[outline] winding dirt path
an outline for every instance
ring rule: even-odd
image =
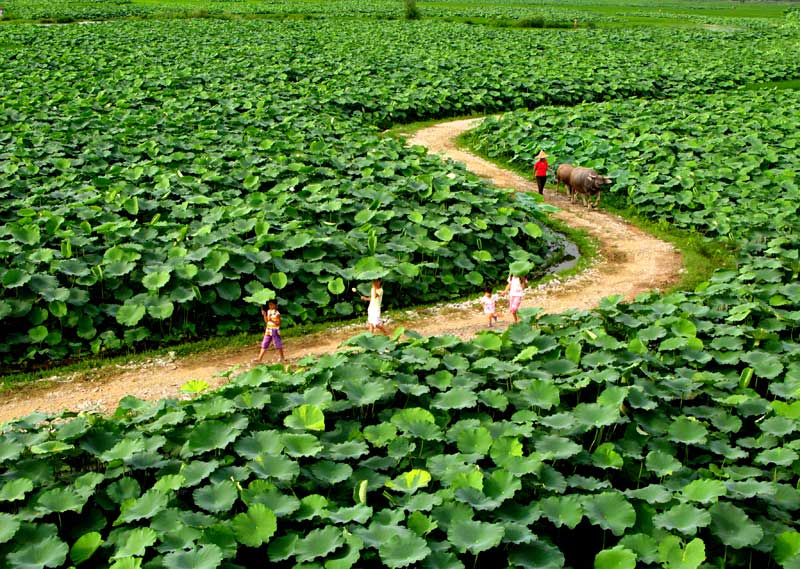
[[[682,258],[673,247],[609,214],[571,203],[559,193],[545,189],[545,200],[561,209],[555,216],[572,227],[584,230],[600,243],[600,260],[589,269],[564,281],[556,279],[527,291],[523,306],[537,306],[550,313],[595,307],[603,297],[619,293],[629,300],[644,291],[666,288],[676,282],[682,269]],[[180,386],[192,379],[202,380],[213,386],[224,384],[232,371],[247,369],[258,348],[254,346],[246,349],[221,349],[180,359],[168,357],[78,375],[47,378],[40,383],[0,394],[0,423],[38,411],[58,412],[64,409],[75,411],[113,411],[121,398],[130,395],[149,400],[167,397],[189,397],[180,393]],[[408,143],[425,145],[431,151],[466,164],[470,170],[499,186],[524,191],[535,191],[534,183],[455,147],[454,138],[475,125],[480,118],[438,124],[419,131]],[[401,325],[425,335],[453,334],[466,338],[485,328],[485,321],[476,299],[472,301],[410,311],[397,315],[390,327]],[[347,339],[363,331],[363,324],[357,324],[286,341],[287,356],[293,361],[303,357],[333,352]],[[275,357],[271,350],[266,358]]]

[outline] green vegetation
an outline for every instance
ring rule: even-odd
[[[401,297],[435,282],[445,296],[504,272],[513,251],[541,257],[547,247],[537,202],[495,191],[461,169],[378,135],[392,123],[524,108],[484,123],[472,140],[486,152],[528,169],[540,146],[558,158],[608,171],[619,206],[650,220],[734,245],[736,265],[717,270],[692,290],[642,294],[631,304],[607,297],[597,309],[542,316],[475,339],[357,336],[350,352],[303,360],[297,370],[259,366],[220,390],[187,402],[124,400],[112,418],[91,414],[32,415],[0,427],[0,565],[14,569],[69,567],[161,568],[314,567],[564,567],[693,569],[800,566],[800,404],[798,159],[797,90],[738,90],[748,83],[794,80],[800,75],[797,17],[728,17],[732,4],[665,2],[658,17],[691,9],[718,10],[719,17],[689,13],[693,27],[617,29],[603,26],[654,13],[649,2],[597,3],[622,15],[597,15],[595,30],[509,29],[442,22],[441,18],[569,17],[588,3],[531,8],[516,2],[452,6],[418,22],[379,20],[403,15],[395,0],[390,3],[305,3],[304,13],[320,21],[151,20],[45,27],[5,22],[0,28],[5,63],[0,69],[0,249],[5,359],[49,356],[91,345],[166,339],[190,325],[236,331],[252,301],[295,291],[287,315],[298,322],[335,313],[344,282],[388,272]],[[8,11],[82,18],[91,10],[150,18],[158,3],[19,1]],[[255,2],[208,2],[198,9],[254,13]],[[266,12],[299,13],[296,2],[261,5]],[[736,3],[737,14],[785,8]]]

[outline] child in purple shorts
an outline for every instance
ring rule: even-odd
[[[266,311],[263,307],[261,311],[266,327],[259,354],[253,362],[261,362],[266,351],[273,342],[280,355],[279,361],[283,362],[285,358],[280,330],[281,318],[280,313],[277,308],[277,302],[273,300],[269,302]]]

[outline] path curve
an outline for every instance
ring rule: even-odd
[[[644,291],[663,289],[676,283],[682,270],[682,257],[672,246],[628,224],[618,217],[572,203],[561,195],[546,189],[545,200],[561,209],[555,216],[572,227],[584,230],[598,241],[600,249],[599,261],[587,270],[564,281],[556,279],[527,292],[522,306],[537,306],[550,313],[593,308],[603,297],[620,293],[628,301]],[[254,346],[246,349],[220,349],[179,359],[169,356],[79,375],[48,378],[41,383],[0,394],[0,423],[38,411],[57,412],[66,409],[73,411],[113,411],[121,398],[130,395],[149,400],[181,396],[180,387],[189,380],[203,380],[215,387],[224,384],[232,371],[247,369],[258,348]],[[458,135],[475,126],[482,119],[469,119],[441,123],[418,131],[408,142],[425,146],[431,151],[465,164],[469,169],[500,187],[535,192],[534,183],[456,147],[454,140]],[[389,326],[401,325],[425,335],[454,334],[466,339],[485,328],[485,321],[476,299],[468,302],[407,311]],[[363,331],[362,323],[285,341],[290,360],[333,352],[348,338]],[[275,357],[271,350],[267,357]]]

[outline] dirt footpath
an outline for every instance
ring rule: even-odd
[[[600,243],[599,261],[587,270],[564,281],[554,280],[526,291],[523,307],[539,307],[549,313],[594,307],[606,296],[619,293],[629,300],[644,291],[663,289],[678,281],[682,268],[681,256],[671,244],[659,240],[612,215],[572,203],[562,195],[546,189],[545,200],[561,209],[555,217],[575,228],[584,230]],[[100,373],[48,378],[39,386],[33,385],[0,395],[0,423],[38,411],[58,412],[64,409],[76,411],[113,411],[121,398],[130,395],[149,400],[181,396],[180,387],[189,380],[202,380],[213,386],[224,385],[230,375],[249,368],[258,348],[254,346],[246,349],[217,350],[179,359],[167,357],[104,370]],[[466,164],[469,169],[500,187],[536,192],[532,182],[455,147],[454,138],[476,124],[476,118],[442,123],[423,129],[410,139],[408,143],[425,145],[431,151]],[[400,325],[426,335],[454,334],[467,339],[486,327],[486,323],[476,297],[474,301],[406,312],[389,325],[390,329]],[[290,361],[335,351],[346,339],[364,331],[363,323],[285,341],[286,352]],[[509,323],[508,313],[501,315],[500,330]],[[274,351],[269,350],[265,361],[275,357]],[[500,308],[505,310],[505,302],[501,301]]]

